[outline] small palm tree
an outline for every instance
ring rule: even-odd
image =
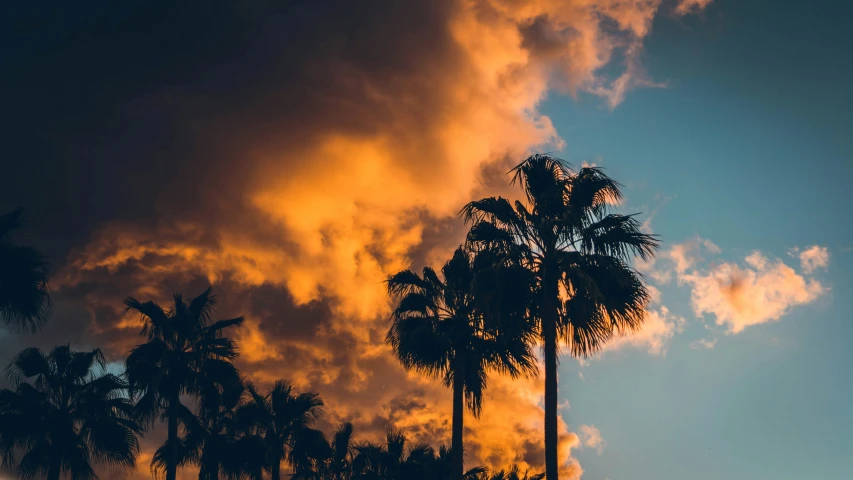
[[[482,474],[479,478],[479,480],[545,480],[545,473],[531,474],[527,472],[521,473],[521,469],[516,465],[514,465],[504,470],[499,470],[490,474],[486,473]]]
[[[246,433],[237,417],[238,410],[242,406],[245,389],[242,384],[223,387],[212,385],[200,395],[198,410],[195,414],[182,405],[179,414],[179,421],[185,433],[179,440],[178,457],[178,466],[193,464],[199,467],[199,480],[218,480],[221,474],[228,478],[261,480],[264,463],[264,445],[260,438]],[[159,473],[164,472],[167,466],[167,459],[170,449],[168,443],[156,450],[152,463],[153,469]]]
[[[405,461],[402,466],[400,478],[416,480],[449,480],[452,476],[452,451],[444,445],[439,446],[438,452],[430,445],[420,444],[411,447]],[[466,470],[463,474],[463,480],[479,480],[480,476],[486,472],[486,468],[479,466]]]
[[[322,433],[312,428],[322,412],[323,402],[317,393],[296,393],[292,385],[285,381],[277,381],[267,394],[260,394],[250,382],[246,386],[249,396],[249,402],[238,410],[238,415],[244,425],[250,425],[249,430],[262,439],[266,449],[265,469],[270,472],[271,480],[281,480],[281,463],[285,462],[297,471],[298,464],[306,462],[309,455],[306,451],[321,443],[328,446]],[[322,456],[314,453],[311,458]]]
[[[545,369],[545,439],[546,479],[558,479],[557,384],[558,338],[565,340],[572,355],[583,357],[594,354],[616,333],[633,331],[641,327],[649,297],[641,276],[628,264],[634,255],[646,259],[653,255],[659,244],[656,238],[641,232],[639,223],[633,216],[610,213],[610,206],[622,199],[620,185],[597,168],[585,167],[574,173],[561,160],[545,155],[533,155],[512,170],[514,183],[521,185],[526,201],[512,203],[502,198],[487,198],[469,203],[461,212],[467,221],[473,223],[468,236],[469,243],[499,252],[530,272],[533,279],[518,295],[535,298],[530,314],[538,325],[543,344]]]
[[[355,447],[356,454],[353,460],[353,480],[447,480],[451,479],[452,461],[452,454],[446,447],[440,446],[438,453],[430,446],[424,444],[410,445],[404,432],[390,428],[386,435],[385,443],[379,445],[368,442],[361,443]],[[462,473],[463,480],[477,480],[486,470],[482,467],[476,467]]]
[[[355,446],[353,442],[354,429],[352,424],[347,421],[338,426],[331,441],[327,442],[324,436],[315,433],[304,436],[296,447],[294,455],[294,474],[290,477],[294,480],[352,480],[353,476],[352,463],[355,452]]]
[[[167,424],[167,452],[164,456],[166,480],[175,480],[179,461],[180,445],[178,426],[182,410],[181,395],[199,395],[211,385],[225,386],[238,384],[240,380],[238,372],[231,362],[239,355],[234,342],[221,335],[224,329],[242,324],[243,317],[210,322],[215,300],[209,288],[201,294],[187,303],[180,294],[174,295],[174,309],[167,311],[155,302],[141,302],[131,297],[124,301],[128,310],[139,312],[145,321],[142,332],[147,338],[147,342],[135,347],[126,359],[126,372],[131,396],[137,400],[136,407],[141,418],[150,423],[161,413],[165,413]]]
[[[41,254],[33,248],[15,244],[10,237],[12,232],[22,226],[23,209],[18,209],[10,213],[0,216],[0,321],[15,331],[35,331],[46,323],[51,311],[50,297],[48,291],[48,278],[49,270],[47,262]]]
[[[442,269],[443,281],[430,267],[424,268],[422,276],[408,270],[397,273],[387,281],[389,293],[401,297],[392,315],[393,322],[386,340],[404,366],[431,376],[441,377],[446,385],[452,389],[452,480],[461,480],[463,476],[463,417],[465,406],[476,416],[480,414],[483,392],[486,387],[488,370],[493,369],[515,377],[523,373],[535,373],[534,358],[530,347],[533,331],[523,322],[511,324],[517,328],[507,328],[511,323],[507,321],[494,322],[477,293],[477,285],[488,283],[480,280],[480,276],[494,277],[494,261],[482,262],[482,258],[494,258],[488,250],[475,254],[459,248]]]
[[[331,480],[347,480],[351,477],[352,463],[354,455],[354,449],[353,442],[354,430],[353,425],[349,422],[343,422],[337,429],[333,437],[330,447],[331,452],[329,469]]]
[[[137,436],[143,430],[133,419],[133,405],[125,395],[126,383],[113,374],[95,374],[95,367],[103,368],[105,364],[102,352],[98,349],[87,352],[74,352],[67,345],[55,347],[48,355],[36,348],[29,348],[19,353],[7,368],[7,377],[15,386],[15,390],[3,389],[0,393],[0,452],[5,467],[13,469],[19,478],[57,480],[65,474],[73,480],[89,480],[98,478],[92,464],[103,464],[112,468],[115,473],[131,471],[135,466],[135,458],[139,450]]]
[[[517,465],[512,465],[509,469],[497,471],[491,474],[485,474],[481,476],[481,480],[542,480],[546,478],[544,474],[530,474],[527,472],[522,473]]]

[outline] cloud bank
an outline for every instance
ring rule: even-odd
[[[381,281],[398,269],[440,263],[463,237],[455,214],[473,196],[506,193],[506,167],[533,150],[562,148],[563,143],[550,120],[536,109],[550,92],[597,96],[614,108],[632,88],[658,85],[643,70],[638,59],[655,15],[695,12],[708,1],[612,0],[459,0],[417,1],[374,0],[367,2],[131,2],[93,17],[83,10],[27,11],[27,15],[51,30],[37,35],[23,28],[11,32],[26,49],[12,52],[2,100],[16,120],[0,155],[22,159],[7,173],[20,181],[1,192],[1,205],[25,203],[38,220],[32,232],[48,240],[42,246],[56,261],[56,314],[49,328],[30,340],[46,346],[62,342],[109,347],[117,359],[137,342],[137,323],[120,309],[126,295],[165,301],[175,290],[194,295],[213,282],[220,296],[222,316],[245,314],[249,320],[238,336],[244,351],[239,367],[262,383],[288,377],[301,388],[320,391],[327,402],[327,421],[353,420],[363,438],[376,438],[387,425],[406,427],[416,439],[435,442],[449,438],[448,394],[440,385],[403,372],[383,344],[390,304]],[[481,420],[469,422],[470,462],[501,468],[513,462],[536,468],[542,465],[540,380],[510,382],[497,376],[491,383]],[[660,306],[643,336],[628,341],[659,354],[678,322]],[[579,439],[562,424],[561,461],[568,479],[580,476],[582,469],[570,456]],[[2,337],[3,352],[18,351],[17,339]],[[149,454],[158,435],[145,437]]]

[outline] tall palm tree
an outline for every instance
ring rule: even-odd
[[[524,328],[524,323],[512,325],[519,328],[510,328],[510,322],[491,322],[488,314],[491,310],[480,303],[476,295],[479,272],[487,270],[480,259],[490,257],[490,252],[471,253],[460,247],[442,269],[443,281],[430,267],[424,268],[422,276],[406,269],[392,276],[387,282],[390,295],[402,297],[392,315],[392,324],[386,340],[404,366],[431,376],[441,377],[446,385],[452,389],[452,480],[461,480],[463,476],[463,417],[465,406],[477,417],[480,413],[483,393],[487,382],[487,369],[494,369],[512,376],[534,372],[534,358],[530,347],[532,330]],[[485,262],[490,269],[493,262]]]
[[[246,385],[250,398],[249,402],[239,410],[238,414],[244,424],[251,424],[252,433],[263,439],[267,452],[266,468],[270,473],[272,480],[281,480],[280,468],[283,461],[295,469],[303,455],[308,445],[316,446],[319,442],[326,443],[322,433],[312,428],[322,412],[323,402],[317,393],[296,393],[292,385],[285,381],[277,381],[268,393],[261,395],[250,382]]]
[[[57,480],[64,474],[73,480],[90,480],[98,478],[91,464],[105,464],[118,473],[133,470],[139,449],[137,436],[143,430],[133,419],[133,405],[125,395],[126,383],[113,374],[95,374],[94,367],[105,367],[104,356],[98,349],[87,352],[72,351],[67,345],[56,347],[48,354],[36,348],[29,348],[19,353],[6,369],[8,379],[15,385],[15,390],[3,389],[0,393],[0,452],[5,467],[13,468],[19,478]]]
[[[545,155],[533,155],[512,170],[512,183],[520,185],[526,201],[511,203],[503,198],[487,198],[469,203],[461,211],[467,222],[473,222],[468,238],[470,243],[502,251],[530,271],[534,280],[526,294],[532,294],[536,299],[531,314],[538,324],[544,350],[545,372],[545,433],[546,479],[558,479],[557,384],[558,338],[565,340],[573,356],[584,357],[596,353],[613,334],[636,330],[642,325],[649,296],[641,276],[628,264],[634,255],[644,259],[652,257],[659,243],[655,237],[642,233],[634,216],[611,213],[610,206],[622,200],[620,185],[597,168],[585,167],[574,173],[561,160]]]
[[[242,324],[242,317],[212,322],[211,317],[216,301],[209,288],[201,294],[187,303],[180,294],[174,294],[174,306],[172,310],[166,310],[153,301],[141,302],[131,297],[125,300],[127,309],[141,314],[145,323],[142,332],[147,338],[147,342],[135,347],[126,359],[126,373],[131,396],[137,400],[136,405],[138,412],[145,421],[151,422],[161,413],[165,413],[168,428],[166,444],[169,450],[165,457],[166,480],[176,480],[180,443],[178,434],[179,418],[182,406],[180,399],[181,395],[198,395],[211,384],[232,385],[239,383],[239,374],[231,362],[239,355],[234,342],[221,335],[224,329]]]
[[[0,320],[15,331],[36,330],[45,324],[49,316],[51,308],[48,286],[48,264],[42,255],[36,250],[30,247],[15,244],[10,238],[13,231],[23,226],[23,209],[19,209],[0,216]]]

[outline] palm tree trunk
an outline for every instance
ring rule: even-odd
[[[271,480],[280,480],[280,459],[279,461],[275,461],[271,467]]]
[[[454,366],[452,415],[451,476],[451,480],[462,480],[464,471],[463,444],[464,400],[464,358],[457,353],[457,358]]]
[[[558,480],[558,462],[557,453],[558,449],[557,414],[558,395],[557,364],[556,319],[552,318],[556,315],[556,309],[549,309],[543,319],[544,354],[545,368],[545,446],[546,480]]]
[[[59,480],[61,472],[61,456],[53,452],[50,456],[50,463],[48,469],[47,476],[47,480]]]
[[[176,480],[178,448],[178,421],[177,416],[178,412],[179,394],[175,394],[169,399],[168,414],[168,425],[167,440],[170,446],[168,455],[168,459],[166,467],[166,480]]]

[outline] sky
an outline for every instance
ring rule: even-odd
[[[844,22],[853,12],[845,2],[551,0],[535,2],[488,0],[324,2],[152,2],[56,4],[51,10],[20,4],[0,21],[0,103],[5,107],[2,121],[0,211],[24,205],[30,222],[18,239],[42,248],[54,265],[54,314],[48,326],[32,336],[0,331],[0,364],[25,346],[105,347],[116,364],[138,342],[138,318],[125,315],[120,301],[128,295],[164,301],[176,290],[192,296],[213,283],[222,317],[248,316],[236,338],[244,348],[239,366],[261,385],[284,377],[326,399],[326,426],[352,419],[361,439],[376,438],[388,425],[403,428],[415,439],[436,442],[449,438],[449,393],[438,382],[405,373],[382,343],[392,305],[380,282],[394,271],[442,264],[466,233],[456,214],[465,201],[489,195],[515,196],[503,172],[532,152],[550,151],[576,165],[597,164],[626,186],[621,212],[641,212],[645,230],[659,235],[664,244],[655,261],[637,265],[654,292],[645,329],[583,362],[563,356],[560,366],[562,478],[625,480],[846,478],[853,467],[849,447],[853,443],[851,322],[853,271],[853,223],[848,219],[853,171],[852,44]],[[467,419],[468,463],[501,467],[513,462],[534,468],[542,466],[542,379],[491,378],[481,420]],[[146,458],[160,440],[156,432],[146,435],[138,478],[148,478]]]

